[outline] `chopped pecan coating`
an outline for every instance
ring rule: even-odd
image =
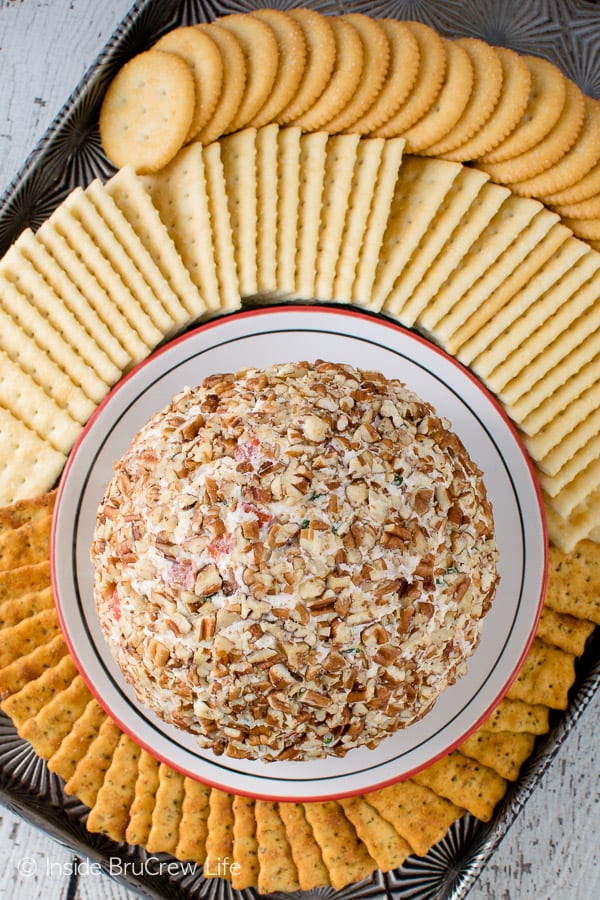
[[[142,701],[168,721],[197,734],[200,745],[236,758],[301,759],[343,754],[357,746],[375,747],[382,739],[425,715],[442,691],[464,671],[465,661],[475,647],[498,581],[493,519],[482,476],[446,420],[397,381],[345,365],[316,361],[211,376],[198,388],[185,390],[145,425],[119,463],[98,512],[93,547],[96,605],[105,636],[121,668]]]

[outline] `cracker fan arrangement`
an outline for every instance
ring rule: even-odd
[[[550,711],[566,709],[575,665],[600,615],[600,103],[585,96],[550,63],[472,39],[444,39],[424,24],[373,19],[357,14],[327,17],[307,9],[262,10],[174,30],[124,66],[109,86],[99,118],[105,154],[120,169],[109,181],[75,189],[36,232],[25,230],[0,262],[0,636],[0,696],[18,731],[89,809],[88,830],[204,865],[206,876],[229,878],[235,888],[257,887],[262,893],[344,885],[399,866],[411,854],[425,855],[465,810],[486,822],[550,722]],[[491,716],[454,751],[405,782],[339,802],[279,803],[232,795],[194,781],[156,760],[119,729],[86,689],[60,632],[50,584],[49,541],[55,484],[86,421],[120,378],[165,341],[196,323],[240,309],[247,302],[273,304],[288,300],[339,303],[381,314],[426,336],[471,369],[497,398],[521,434],[543,492],[551,541],[549,585],[535,640],[516,680]],[[222,859],[240,864],[223,871]]]

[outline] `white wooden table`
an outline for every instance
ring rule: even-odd
[[[595,697],[549,770],[468,897],[474,900],[593,900],[600,897],[598,761],[598,730],[600,726],[600,696]],[[131,0],[0,0],[0,189],[2,193],[131,5]],[[135,896],[0,806],[0,900],[38,900],[124,900]]]

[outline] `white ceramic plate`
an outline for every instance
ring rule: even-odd
[[[528,461],[513,429],[496,403],[468,371],[427,342],[386,320],[347,309],[284,306],[236,314],[210,323],[178,339],[148,359],[117,386],[91,419],[69,460],[61,482],[54,521],[52,560],[56,603],[69,648],[93,694],[119,725],[154,755],[184,773],[227,791],[274,799],[327,799],[363,792],[408,776],[454,748],[480,723],[507,690],[531,642],[541,609],[546,568],[546,533],[541,501]],[[375,750],[356,749],[340,759],[264,763],[218,756],[198,748],[194,736],[167,725],[140,704],[113,661],[97,621],[92,592],[93,573],[89,555],[97,510],[115,462],[150,416],[167,405],[173,395],[186,385],[196,386],[208,374],[289,361],[319,359],[348,363],[398,378],[447,417],[482,471],[494,510],[501,581],[493,607],[486,618],[479,647],[469,661],[468,673],[446,691],[425,718],[383,741]]]

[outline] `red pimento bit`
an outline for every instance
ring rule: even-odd
[[[222,536],[213,539],[207,546],[206,549],[209,555],[215,560],[224,555],[231,552],[235,544],[234,536]]]
[[[193,591],[197,573],[192,564],[188,562],[174,562],[171,567],[169,582],[180,585],[184,590]]]
[[[253,515],[256,519],[261,527],[264,525],[271,525],[274,521],[272,516],[255,504],[251,503],[243,503],[242,508],[245,513]]]
[[[118,595],[118,590],[116,586],[113,591],[108,605],[111,614],[116,621],[119,621],[121,617],[120,599]]]
[[[246,462],[254,461],[258,454],[258,450],[260,446],[260,442],[257,437],[253,437],[251,440],[242,442],[238,444],[234,453],[234,457],[237,462],[248,461]]]

